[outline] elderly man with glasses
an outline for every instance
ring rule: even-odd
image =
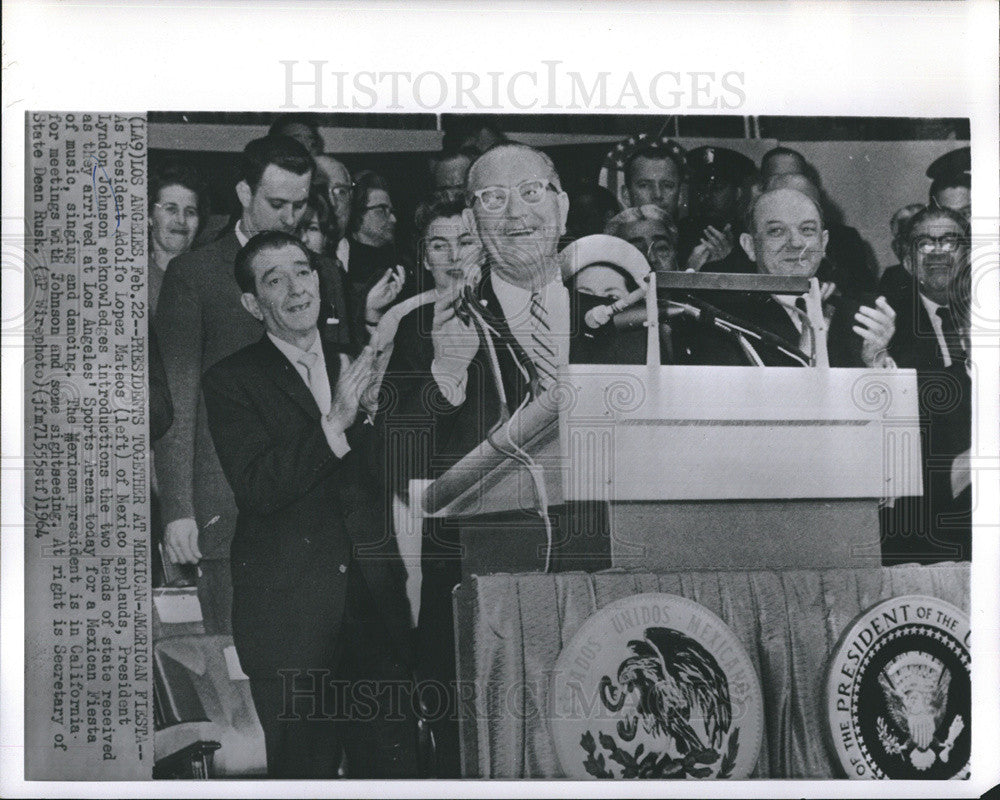
[[[912,216],[904,236],[903,265],[887,269],[881,280],[880,289],[897,312],[896,332],[889,346],[889,353],[900,367],[917,369],[921,421],[924,497],[906,499],[884,514],[885,536],[883,552],[886,561],[912,561],[969,560],[971,553],[971,489],[968,470],[961,467],[960,455],[969,451],[971,439],[971,375],[969,357],[969,307],[967,293],[970,280],[969,225],[960,212],[930,205]]]
[[[478,157],[469,172],[463,219],[467,230],[477,233],[485,262],[478,282],[464,281],[439,294],[433,308],[430,335],[433,353],[430,365],[419,386],[398,387],[399,402],[393,412],[408,425],[428,431],[430,478],[439,476],[480,444],[504,410],[512,412],[556,383],[559,367],[568,363],[582,340],[583,320],[563,283],[558,244],[564,231],[570,202],[549,156],[524,144],[502,143]],[[428,519],[423,532],[421,601],[418,636],[418,670],[426,685],[451,687],[455,678],[451,590],[461,579],[461,550],[455,528]],[[438,777],[458,776],[458,743],[453,693],[450,704],[443,704],[440,695],[425,699],[440,711],[432,721],[438,754]],[[560,531],[573,527],[572,519],[560,521]],[[556,552],[554,564],[566,557]],[[552,508],[553,518],[563,512]]]

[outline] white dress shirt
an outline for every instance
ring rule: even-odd
[[[330,448],[338,458],[342,458],[350,449],[344,431],[328,420],[332,402],[332,391],[327,376],[326,365],[318,330],[310,346],[304,350],[275,336],[268,331],[267,336],[295,368],[312,395],[321,413],[321,423]],[[310,370],[299,360],[307,353],[313,353],[318,357]],[[312,382],[310,372],[314,372],[323,379]]]
[[[534,330],[534,322],[531,312],[531,297],[534,292],[512,285],[491,272],[490,277],[494,291],[498,299],[509,327],[516,340],[529,356],[533,351],[532,334]],[[555,352],[554,361],[557,367],[569,362],[570,307],[568,290],[558,278],[539,290],[540,299],[545,311]]]
[[[530,357],[534,350],[532,334],[535,330],[535,322],[531,312],[531,299],[533,292],[513,285],[491,273],[489,278],[511,332],[519,344]],[[550,330],[550,340],[555,351],[554,361],[557,366],[567,364],[569,355],[570,323],[569,292],[559,279],[539,289],[540,299],[545,309],[547,323]],[[464,403],[468,371],[461,375],[452,374],[436,360],[431,363],[431,372],[445,399],[455,407]]]
[[[243,222],[241,218],[235,225],[234,230],[235,235],[241,247],[244,247],[249,241],[251,237],[246,234],[243,227]]]
[[[348,270],[350,254],[350,244],[349,240],[346,236],[338,242],[336,250],[336,256],[341,263],[343,269],[346,273]]]

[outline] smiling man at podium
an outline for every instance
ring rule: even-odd
[[[436,302],[432,324],[433,362],[421,388],[401,398],[395,414],[415,427],[426,425],[431,468],[429,477],[438,477],[482,443],[495,427],[531,399],[555,384],[559,368],[569,362],[583,321],[571,319],[580,312],[563,283],[557,243],[565,230],[569,201],[550,157],[524,144],[504,143],[489,150],[472,165],[468,176],[466,222],[481,238],[487,261],[479,287],[461,287]],[[455,675],[451,590],[463,578],[458,529],[433,519],[425,523],[421,558],[422,580],[418,643],[420,678],[449,686]],[[459,775],[457,735],[453,714],[441,714],[433,721],[437,745],[439,778]],[[566,527],[574,524],[564,517]]]

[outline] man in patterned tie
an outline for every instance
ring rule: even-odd
[[[522,144],[508,143],[497,146],[479,158],[472,167],[468,177],[466,220],[479,233],[488,261],[480,289],[480,305],[495,331],[498,349],[515,356],[521,367],[531,366],[536,371],[540,389],[554,384],[558,368],[569,360],[570,305],[568,292],[562,283],[557,248],[566,223],[569,201],[549,156]],[[450,297],[439,300],[432,332],[435,357],[431,368],[439,387],[453,406],[463,405],[470,366],[480,347],[474,329],[457,315]],[[500,364],[508,407],[514,408],[524,396],[524,381],[518,379],[517,363]]]
[[[436,301],[431,328],[433,360],[419,387],[398,385],[395,412],[412,430],[414,438],[428,443],[432,477],[437,477],[480,444],[501,416],[503,405],[512,412],[533,393],[550,388],[570,355],[570,331],[581,331],[582,323],[572,326],[569,293],[562,283],[557,243],[565,228],[569,201],[550,158],[524,144],[502,143],[480,156],[469,171],[464,218],[470,230],[477,230],[487,261],[477,288],[460,286]],[[418,675],[430,686],[449,687],[447,704],[438,696],[422,697],[437,744],[436,777],[458,777],[459,769],[454,683],[455,671],[451,590],[461,579],[461,550],[456,527],[434,519],[425,521],[421,562],[422,580],[418,638]]]

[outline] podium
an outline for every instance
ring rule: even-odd
[[[878,505],[885,499],[922,493],[916,374],[911,370],[877,370],[720,367],[570,366],[561,371],[559,385],[510,419],[509,434],[543,470],[548,504],[562,512],[551,543],[561,568],[591,571],[609,566],[648,569],[788,569],[878,566],[880,560]],[[460,529],[465,550],[464,575],[539,569],[542,526],[531,510],[536,502],[530,473],[486,441],[423,492],[424,512],[452,520]]]
[[[656,325],[650,327],[647,366],[566,366],[554,387],[515,414],[495,438],[521,451],[515,459],[487,440],[435,481],[412,492],[411,504],[458,527],[463,550],[463,581],[453,598],[459,683],[472,689],[473,709],[459,708],[464,774],[503,777],[552,776],[546,769],[528,768],[525,753],[545,747],[544,725],[516,761],[496,772],[483,769],[482,754],[490,750],[493,732],[503,721],[479,718],[483,700],[503,691],[492,654],[484,649],[477,621],[493,612],[480,589],[491,580],[519,581],[546,571],[573,584],[579,573],[636,575],[636,587],[674,575],[682,588],[694,582],[746,581],[751,574],[801,575],[810,585],[832,569],[880,574],[879,504],[889,498],[922,494],[917,376],[912,370],[660,366]],[[552,617],[554,609],[526,602],[519,610],[520,621]],[[763,290],[780,291],[784,279],[790,291],[803,291],[802,280],[772,278]],[[549,631],[543,650],[554,664],[562,638]],[[550,510],[551,531],[534,510],[540,502]],[[647,312],[655,320],[655,286],[647,292]],[[561,590],[548,598],[559,606]],[[816,337],[826,354],[823,330]]]

